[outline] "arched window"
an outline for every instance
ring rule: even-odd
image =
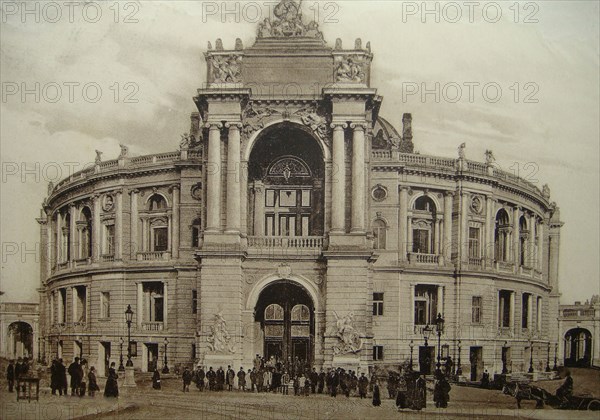
[[[165,210],[167,209],[167,205],[166,201],[162,195],[158,194],[154,194],[149,200],[149,210],[152,211]]]
[[[284,317],[284,313],[283,309],[280,305],[276,304],[272,304],[266,307],[264,317],[265,321],[283,321]]]
[[[436,215],[436,208],[435,204],[431,198],[427,196],[420,196],[415,202],[413,210],[412,227],[412,253],[433,254],[435,250],[436,232],[435,225],[437,224]]]
[[[82,259],[91,258],[92,254],[92,217],[91,210],[87,206],[82,209],[78,223],[77,221],[80,248],[79,251],[79,256],[78,258]]]
[[[293,307],[291,313],[291,333],[292,337],[308,337],[310,334],[310,311],[307,306],[302,304],[298,304]]]
[[[372,227],[374,239],[374,249],[379,249],[381,250],[386,249],[386,237],[387,225],[382,219],[377,219],[373,222]]]
[[[527,221],[523,215],[519,220],[519,265],[524,266],[528,265],[528,253],[532,251],[529,250],[527,245],[529,236],[532,233],[528,231]]]
[[[279,338],[283,337],[284,333],[284,312],[283,307],[277,304],[271,304],[265,308],[264,314],[265,324],[265,337]]]
[[[501,262],[509,261],[511,233],[510,220],[508,214],[504,209],[500,209],[496,215],[495,228],[495,260]]]

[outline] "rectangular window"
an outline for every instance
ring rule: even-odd
[[[469,248],[468,253],[469,251],[469,257],[477,259],[480,258],[480,250],[479,243],[480,233],[480,229],[476,227],[469,227],[469,245],[468,243]]]
[[[157,252],[168,251],[168,228],[166,227],[153,228],[154,237],[153,246],[153,251]]]
[[[273,190],[266,190],[265,199],[265,206],[268,207],[274,207],[275,205],[275,191]]]
[[[415,253],[430,254],[430,243],[429,236],[430,232],[428,230],[420,229],[413,229],[413,252]]]
[[[438,297],[439,287],[434,285],[415,285],[414,308],[414,315],[415,325],[423,325],[434,324],[438,313]]]
[[[311,202],[310,198],[311,194],[310,190],[302,190],[301,195],[301,203],[302,207],[309,207],[311,206]]]
[[[281,190],[280,192],[279,199],[279,203],[280,207],[296,207],[297,203],[297,196],[296,198],[297,193],[296,190]]]
[[[265,228],[265,232],[266,236],[275,236],[274,231],[274,215],[267,215],[266,218]]]
[[[62,288],[63,289],[59,289],[59,309],[58,316],[59,314],[58,324],[62,324],[66,323],[67,317],[67,293],[66,289]]]
[[[197,290],[192,290],[192,313],[195,314],[197,313]]]
[[[480,296],[473,296],[472,299],[472,321],[470,321],[474,324],[480,324],[482,321],[481,317],[482,307],[482,297]]]
[[[530,323],[529,321],[531,308],[530,307],[531,294],[527,293],[523,293],[522,296],[522,308],[521,313],[522,329],[526,329],[530,327]]]
[[[76,286],[74,289],[75,293],[73,294],[74,302],[73,301],[74,309],[74,317],[73,322],[83,324],[86,322],[87,308],[87,290],[86,286]]]
[[[373,293],[373,315],[376,316],[382,316],[383,314],[383,307],[384,293]]]
[[[106,225],[105,228],[105,255],[114,255],[115,249],[115,226],[116,225],[112,224],[110,225]]]
[[[196,357],[196,345],[197,344],[193,343],[191,345],[191,357],[192,361],[195,361]]]
[[[308,215],[302,215],[302,236],[310,236],[309,222],[310,218]]]
[[[193,248],[197,248],[199,245],[199,234],[200,230],[199,227],[195,226],[193,227],[192,228],[192,246]]]
[[[536,301],[537,323],[536,327],[538,332],[541,332],[542,328],[543,311],[542,298],[543,297],[538,297]]]
[[[108,292],[101,292],[101,305],[100,318],[107,319],[105,318],[110,318],[110,293]]]
[[[373,346],[373,360],[376,361],[383,360],[383,346],[377,345],[375,346]]]
[[[55,316],[55,306],[54,308],[55,302],[55,294],[53,291],[50,295],[49,299],[50,317],[50,321],[51,325],[54,325],[56,323]]]
[[[161,282],[145,282],[143,285],[144,310],[143,317],[144,321],[149,322],[163,322],[164,316],[164,284]]]
[[[512,310],[511,305],[511,296],[512,292],[507,290],[500,290],[499,293],[499,317],[498,321],[501,328],[507,328],[511,327],[511,314]]]

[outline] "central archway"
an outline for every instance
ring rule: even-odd
[[[310,366],[314,360],[315,304],[308,291],[298,284],[288,280],[278,280],[265,287],[261,292],[255,306],[255,321],[260,323],[263,345],[263,355],[266,360],[274,360],[288,367],[289,369]]]
[[[581,328],[575,328],[566,332],[565,337],[565,357],[564,364],[568,367],[588,367],[591,365],[592,335],[587,329]]]

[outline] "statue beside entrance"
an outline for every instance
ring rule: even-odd
[[[357,353],[363,348],[363,341],[359,334],[354,326],[354,316],[353,312],[349,312],[346,316],[340,317],[334,310],[334,314],[336,318],[337,336],[341,343],[333,346],[334,353],[335,355],[351,353]]]
[[[227,329],[226,321],[223,316],[221,311],[215,315],[212,327],[210,325],[211,333],[207,338],[210,350],[216,352],[224,352],[235,353],[235,348],[231,341],[231,337]]]

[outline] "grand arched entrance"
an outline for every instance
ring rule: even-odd
[[[565,337],[565,366],[572,367],[588,367],[591,365],[592,349],[592,335],[587,329],[581,328],[575,328],[566,332]]]
[[[325,183],[323,153],[317,141],[308,133],[294,124],[285,122],[265,128],[256,141],[249,156],[248,167],[249,190],[248,213],[248,231],[255,237],[279,237],[285,242],[292,237],[311,237],[322,236],[324,232],[324,187]]]
[[[8,355],[13,358],[20,357],[27,357],[31,358],[33,354],[33,329],[30,324],[22,321],[18,321],[10,324],[8,328]]]
[[[272,357],[282,363],[290,365],[299,363],[312,365],[314,358],[315,309],[314,304],[309,294],[302,286],[290,281],[280,280],[269,285],[261,292],[255,308],[255,321],[260,323],[263,342],[263,355],[268,361]]]

